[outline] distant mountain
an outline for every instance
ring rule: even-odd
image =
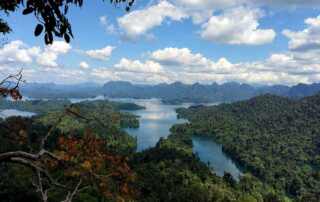
[[[144,98],[159,98],[169,103],[192,102],[227,102],[249,98],[255,95],[256,89],[253,87],[245,84],[233,83],[228,83],[220,85],[214,83],[210,85],[204,85],[197,83],[190,85],[177,82],[170,84],[144,85],[136,85],[126,82],[114,82],[109,82],[104,85],[102,90],[104,94],[109,97],[121,97]]]
[[[291,88],[289,86],[279,85],[275,85],[273,86],[264,86],[257,88],[257,93],[255,94],[259,95],[266,94],[270,94],[282,96],[288,96],[289,94],[289,92]]]
[[[319,92],[320,90],[320,83],[315,83],[313,84],[308,85],[306,84],[299,84],[290,88],[289,92],[288,92],[287,96],[291,97],[298,98],[309,96],[311,96]]]
[[[216,83],[209,85],[205,85],[197,83],[191,85],[178,82],[170,84],[146,85],[135,85],[128,82],[116,81],[106,83],[103,87],[103,94],[109,97],[120,97],[143,98],[160,98],[166,103],[176,104],[174,103],[189,102],[202,103],[211,102],[230,102],[248,99],[257,95],[266,94],[284,95],[287,96],[291,87],[278,85],[276,86],[268,86],[256,87],[246,84],[241,84],[234,82],[226,83],[220,85]]]
[[[94,97],[100,94],[101,94],[101,85],[93,83],[85,83],[79,84],[69,85],[50,83],[26,83],[28,84],[24,84],[21,88],[21,91],[24,96],[35,98],[46,98],[50,99],[59,98],[77,98]]]
[[[30,83],[23,86],[22,91],[24,96],[36,98],[77,98],[94,97],[99,95],[103,95],[114,98],[142,98],[140,99],[157,98],[162,99],[164,103],[173,104],[184,102],[202,103],[213,102],[231,102],[248,99],[258,95],[269,94],[298,98],[313,95],[320,91],[320,83],[310,84],[300,84],[291,87],[283,85],[265,86],[255,86],[233,82],[222,84],[213,83],[211,84],[202,84],[198,83],[192,84],[186,84],[179,82],[175,82],[170,84],[164,83],[153,85],[148,85],[134,84],[124,81],[111,81],[102,85],[94,83],[86,83],[71,85],[66,85],[50,83]]]

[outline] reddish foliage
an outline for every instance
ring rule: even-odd
[[[22,98],[22,96],[19,90],[20,89],[12,88],[14,89],[2,88],[0,86],[0,95],[5,96],[10,96],[12,99],[17,100],[21,100]]]
[[[63,160],[66,165],[65,175],[71,177],[80,177],[88,183],[97,183],[100,190],[106,197],[119,199],[123,198],[132,197],[134,194],[134,190],[130,188],[129,184],[134,180],[134,176],[133,172],[128,165],[126,158],[109,152],[107,150],[107,144],[106,140],[97,137],[88,130],[87,130],[82,138],[70,137],[61,136],[58,141],[59,146],[55,153]]]

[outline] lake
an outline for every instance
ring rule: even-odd
[[[192,104],[174,105],[169,105],[163,104],[160,100],[156,99],[146,99],[142,100],[136,99],[112,99],[115,101],[128,102],[132,102],[145,107],[146,109],[142,110],[132,111],[131,112],[140,117],[140,127],[136,129],[126,129],[127,132],[137,138],[137,151],[141,151],[150,147],[154,147],[161,137],[167,137],[170,133],[170,128],[175,124],[184,123],[188,120],[181,119],[177,119],[177,114],[175,109],[181,107],[188,107]],[[236,165],[222,150],[222,146],[216,143],[212,138],[204,137],[197,137],[192,138],[194,148],[193,149],[195,153],[199,156],[200,160],[206,163],[210,162],[209,163],[210,168],[219,176],[223,176],[225,171],[229,173],[234,177],[234,179],[238,180],[241,172]]]
[[[75,103],[88,100],[101,100],[105,99],[122,102],[131,102],[145,107],[145,109],[133,111],[128,111],[138,116],[139,116],[140,123],[140,127],[136,129],[125,129],[129,134],[137,138],[137,151],[142,151],[148,148],[155,146],[161,137],[166,138],[170,133],[170,128],[175,124],[184,123],[188,120],[182,119],[178,119],[175,109],[181,107],[188,107],[192,104],[172,105],[163,104],[159,99],[132,99],[128,98],[120,99],[109,99],[99,95],[99,97],[87,99],[70,99],[72,103]],[[195,153],[199,156],[200,160],[206,163],[209,163],[210,168],[219,176],[223,176],[224,172],[228,172],[237,180],[241,174],[241,172],[236,165],[222,150],[222,146],[218,144],[212,139],[205,137],[197,137],[192,137],[194,154]],[[0,111],[0,118],[6,118],[10,116],[19,116],[28,117],[36,115],[35,113],[9,109],[11,110],[4,110]]]
[[[198,155],[202,162],[208,163],[210,168],[219,176],[223,176],[225,172],[226,172],[230,173],[233,177],[234,179],[239,180],[239,178],[242,174],[241,172],[233,161],[224,153],[222,149],[222,145],[216,143],[212,138],[206,137],[195,136],[192,138],[193,144],[193,149],[196,154],[198,154]]]
[[[5,110],[0,110],[0,118],[6,119],[6,118],[14,116],[29,117],[31,117],[37,114],[31,112],[23,111],[12,109],[7,109]]]
[[[159,99],[110,99],[114,101],[127,102],[131,102],[145,107],[145,109],[133,111],[128,111],[138,116],[139,115],[140,127],[136,129],[125,129],[129,134],[137,138],[137,151],[141,151],[151,147],[154,147],[161,137],[167,137],[170,133],[170,129],[174,124],[183,123],[187,121],[183,119],[177,119],[177,115],[175,111],[176,108],[184,106],[186,107],[190,105],[186,104],[182,105],[163,105]]]

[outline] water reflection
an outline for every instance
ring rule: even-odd
[[[23,111],[12,109],[8,109],[0,111],[0,118],[6,119],[6,118],[14,116],[29,117],[35,116],[36,114],[31,112]]]
[[[155,146],[161,137],[168,137],[170,128],[175,124],[183,123],[187,121],[182,119],[177,119],[177,115],[175,109],[179,107],[187,107],[192,104],[174,105],[167,105],[163,104],[160,100],[154,99],[145,100],[127,99],[117,99],[114,101],[132,102],[143,106],[147,108],[145,110],[141,110],[130,112],[140,116],[140,128],[136,129],[127,129],[128,133],[136,137],[137,137],[138,148],[136,149],[139,151]],[[229,173],[234,177],[234,179],[238,180],[241,172],[230,158],[224,154],[222,150],[222,146],[216,143],[213,139],[202,137],[193,137],[194,152],[198,154],[200,160],[206,163],[209,162],[210,166],[215,173],[219,176],[223,176],[225,171]],[[217,103],[207,104],[210,105],[214,105]]]
[[[137,137],[137,151],[141,151],[151,147],[155,146],[161,137],[167,137],[170,133],[170,129],[174,124],[183,123],[187,121],[182,119],[177,119],[177,115],[175,109],[179,107],[185,107],[189,106],[188,104],[180,105],[165,105],[158,99],[111,99],[114,101],[127,102],[131,102],[146,107],[142,110],[132,111],[131,112],[140,117],[140,127],[137,129],[125,129],[131,135]]]
[[[226,155],[224,153],[222,150],[222,146],[216,143],[213,139],[208,137],[203,137],[195,136],[192,138],[193,142],[193,149],[195,153],[199,156],[200,160],[206,163],[209,163],[209,165],[214,171],[218,176],[223,176],[225,171],[232,175],[234,179],[238,180],[242,173],[241,172],[237,167],[235,163]]]
[[[102,95],[100,95],[95,97],[89,98],[71,98],[68,100],[72,103],[78,103],[86,101],[92,101],[103,100],[107,99]]]
[[[161,137],[166,138],[170,133],[170,128],[175,124],[187,122],[183,119],[177,119],[177,115],[174,109],[181,107],[188,107],[193,104],[188,103],[180,105],[166,105],[157,99],[136,99],[127,98],[123,99],[108,99],[109,100],[123,102],[131,102],[145,107],[146,109],[134,111],[129,111],[139,116],[140,126],[138,129],[125,129],[131,135],[137,137],[137,150],[141,151],[151,147],[155,146]],[[203,137],[193,137],[194,152],[198,154],[201,161],[206,163],[209,162],[211,167],[218,176],[223,176],[224,172],[228,172],[237,180],[241,174],[240,171],[230,158],[229,158],[223,153],[221,145],[217,144],[211,139]],[[6,110],[0,111],[0,118],[6,118],[12,116],[21,116],[28,117],[36,115],[35,113],[9,109],[11,110]],[[79,99],[69,99],[73,103],[90,100],[100,100],[107,99],[101,95],[95,98]],[[214,103],[206,105],[214,105]]]

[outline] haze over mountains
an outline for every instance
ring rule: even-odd
[[[94,83],[85,83],[74,85],[66,85],[50,83],[33,83],[25,84],[21,89],[24,96],[35,98],[77,98],[94,97],[99,95],[103,95],[107,97],[118,98],[138,98],[142,99],[153,98],[158,98],[167,103],[171,103],[192,102],[196,103],[217,102],[230,102],[247,99],[258,95],[267,94],[271,94],[295,98],[299,98],[312,95],[320,91],[320,83],[308,84],[299,84],[291,87],[283,85],[265,86],[255,86],[246,84],[242,84],[233,82],[221,84],[214,83],[210,85],[206,85],[197,83],[193,84],[184,84],[180,82],[176,82],[171,84],[143,85],[139,84],[134,84],[124,81],[111,81],[102,85]]]

